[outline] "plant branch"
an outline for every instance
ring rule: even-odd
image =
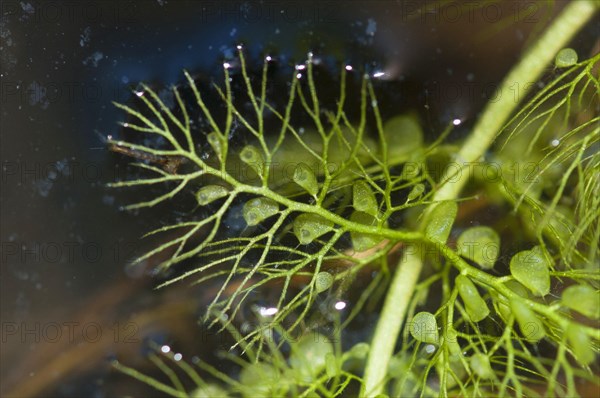
[[[558,17],[541,37],[503,81],[500,87],[499,100],[488,104],[473,131],[463,145],[456,158],[459,163],[457,171],[445,174],[441,180],[443,184],[434,196],[434,202],[456,199],[468,179],[469,173],[464,172],[465,167],[481,158],[511,114],[532,85],[527,83],[533,82],[539,78],[546,66],[554,57],[588,21],[598,8],[594,1],[582,1],[570,2]],[[401,259],[385,300],[384,306],[375,330],[365,372],[364,383],[361,396],[375,396],[383,392],[389,362],[394,352],[396,341],[401,329],[409,302],[413,294],[416,282],[423,266],[421,256],[418,250],[409,250]],[[516,100],[511,94],[512,88],[516,85],[522,91]],[[426,211],[431,211],[432,205]]]
[[[434,196],[435,201],[450,200],[456,198],[468,180],[469,173],[464,173],[464,168],[468,167],[470,163],[479,161],[505,123],[521,101],[526,95],[543,72],[547,64],[553,60],[555,56],[590,19],[599,8],[594,1],[576,1],[569,4],[544,34],[525,55],[522,59],[503,81],[499,89],[497,101],[488,103],[473,131],[462,146],[456,158],[460,168],[448,168],[447,172],[442,179],[442,183],[452,181],[441,186]],[[515,85],[519,94],[516,99],[513,94]]]

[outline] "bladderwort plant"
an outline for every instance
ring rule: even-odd
[[[206,312],[206,320],[234,337],[244,356],[224,355],[241,369],[237,375],[226,374],[200,359],[190,364],[158,349],[150,357],[167,379],[157,380],[115,361],[114,367],[166,394],[175,397],[244,396],[577,396],[581,381],[598,385],[599,320],[600,160],[599,72],[600,54],[579,62],[575,51],[563,48],[598,9],[592,1],[570,2],[502,82],[496,100],[488,104],[467,139],[459,146],[445,144],[451,125],[432,143],[426,143],[416,117],[404,114],[383,121],[373,80],[366,74],[360,78],[358,96],[348,97],[348,82],[357,75],[341,68],[336,102],[324,104],[315,76],[319,67],[313,54],[292,73],[284,103],[269,99],[269,57],[265,61],[258,81],[252,77],[241,46],[235,61],[224,64],[224,83],[210,89],[222,105],[215,111],[191,74],[184,72],[196,108],[189,109],[180,89],[173,88],[174,106],[169,106],[147,85],[137,94],[147,111],[117,103],[129,116],[126,128],[155,140],[108,140],[112,149],[141,160],[134,164],[146,173],[133,180],[114,182],[113,187],[167,187],[165,192],[127,208],[140,209],[192,197],[199,215],[149,232],[169,239],[137,260],[141,262],[158,254],[168,254],[156,272],[168,276],[162,287],[179,283],[218,281],[220,286]],[[330,337],[309,328],[325,296],[341,298],[366,271],[378,270],[345,319],[333,308],[327,321],[335,326]],[[512,210],[505,212],[508,233],[490,225],[454,226],[460,207],[481,197]],[[372,338],[348,348],[341,345],[344,328],[380,292],[386,295]],[[251,306],[258,321],[252,329],[238,330],[236,320],[253,293],[274,285],[280,294],[271,307]],[[553,78],[523,103],[512,95],[511,84],[529,88],[551,66]],[[439,176],[431,170],[440,165],[454,164]],[[474,196],[460,196],[467,183]],[[496,178],[484,178],[488,169],[496,170]],[[516,164],[535,165],[522,171]],[[511,234],[525,242],[510,242]]]

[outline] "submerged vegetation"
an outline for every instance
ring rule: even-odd
[[[320,97],[318,58],[312,54],[292,72],[285,100],[272,101],[268,56],[256,80],[241,46],[236,59],[224,64],[224,84],[215,84],[208,95],[186,71],[187,91],[173,88],[173,107],[148,86],[136,93],[145,110],[118,104],[128,115],[127,129],[156,139],[148,140],[108,139],[112,150],[136,157],[142,174],[134,180],[114,182],[112,187],[168,187],[157,196],[127,207],[134,210],[178,201],[193,202],[189,218],[148,233],[169,238],[136,261],[141,262],[158,254],[168,254],[155,272],[166,279],[161,285],[217,282],[220,286],[207,310],[205,320],[233,337],[244,356],[225,355],[240,371],[229,375],[201,359],[188,363],[157,347],[150,357],[167,379],[153,379],[117,361],[113,366],[171,396],[336,396],[346,394],[405,396],[576,396],[580,380],[598,385],[600,241],[600,54],[578,62],[572,51],[560,51],[594,11],[593,2],[581,1],[569,5],[504,81],[499,101],[490,104],[462,146],[446,143],[452,124],[433,142],[426,142],[417,117],[407,113],[383,120],[373,78],[344,66],[340,70],[338,94],[333,101]],[[376,305],[386,295],[372,340],[342,345],[345,327],[364,311]],[[458,220],[461,209],[478,202],[504,210],[500,224],[461,225]],[[555,62],[554,77],[522,105],[508,93],[507,85],[537,80],[550,62]],[[253,294],[268,287],[279,292],[270,306],[252,302]],[[364,277],[370,281],[347,310],[345,294]],[[239,317],[250,309],[254,321],[240,326]],[[186,95],[193,99],[194,110],[187,105]]]

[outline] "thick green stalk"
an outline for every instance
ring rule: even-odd
[[[460,168],[448,168],[451,172],[447,173],[442,181],[452,180],[453,182],[444,184],[436,193],[435,200],[450,200],[456,198],[467,181],[469,173],[464,170],[474,162],[479,161],[498,133],[520,102],[556,55],[591,18],[598,7],[598,2],[590,1],[574,1],[567,5],[562,13],[554,22],[540,39],[527,52],[520,62],[515,66],[504,80],[497,95],[498,100],[488,103],[473,131],[463,145],[455,160]],[[518,95],[514,95],[515,89]]]
[[[496,136],[532,85],[540,76],[555,56],[588,21],[598,9],[597,2],[590,0],[580,0],[569,3],[543,35],[512,70],[501,84],[497,101],[488,103],[481,117],[456,157],[457,167],[443,177],[442,181],[448,181],[435,193],[434,202],[455,199],[468,180],[469,174],[465,169],[475,162],[479,161]],[[418,248],[408,247],[401,259],[387,295],[372,341],[371,348],[366,366],[362,396],[375,396],[383,392],[389,362],[393,354],[397,339],[406,315],[407,308],[423,265]],[[519,95],[516,99],[512,94],[516,86],[519,91]]]

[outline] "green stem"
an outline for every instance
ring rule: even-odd
[[[435,194],[434,201],[453,200],[458,196],[470,176],[464,169],[474,162],[479,161],[519,103],[542,73],[547,65],[555,56],[587,22],[598,8],[594,1],[580,0],[569,3],[543,35],[502,82],[497,101],[488,103],[480,119],[457,155],[458,171],[445,174],[441,181],[445,182]],[[407,308],[423,265],[419,251],[413,245],[414,250],[407,250],[401,259],[387,295],[372,341],[371,348],[365,370],[364,383],[361,396],[375,396],[383,392],[389,362],[392,356],[406,313]],[[516,86],[520,95],[516,98],[512,95]]]
[[[459,169],[448,168],[451,172],[447,173],[441,181],[454,181],[445,184],[436,192],[435,200],[451,200],[456,198],[467,181],[470,174],[464,169],[474,162],[479,161],[519,103],[524,98],[545,69],[547,64],[553,60],[555,56],[590,19],[598,8],[594,1],[588,0],[570,2],[545,33],[527,52],[520,62],[511,71],[501,84],[496,101],[488,103],[474,129],[463,145],[456,158]],[[514,97],[515,89],[518,95]]]

